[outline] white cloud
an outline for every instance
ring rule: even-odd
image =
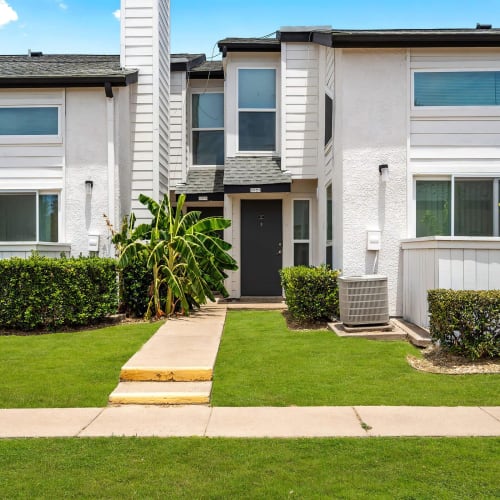
[[[121,12],[120,9],[118,9],[113,12],[113,16],[118,20],[120,20],[120,16]]]
[[[67,10],[68,8],[67,4],[63,3],[65,2],[61,2],[58,4],[61,9],[63,10]]]
[[[0,0],[0,27],[4,26],[10,22],[17,21],[19,17],[12,7],[8,4],[6,0]]]

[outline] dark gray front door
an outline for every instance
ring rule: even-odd
[[[278,271],[282,266],[282,200],[241,200],[241,294],[245,296],[280,296],[282,292]]]

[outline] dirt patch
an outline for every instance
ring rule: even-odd
[[[282,313],[285,319],[287,327],[292,330],[322,330],[327,329],[327,321],[315,321],[311,322],[305,321],[301,321],[294,319],[288,310],[284,310]]]
[[[422,358],[418,358],[412,355],[407,356],[408,363],[415,369],[431,373],[456,375],[467,374],[500,374],[500,358],[497,358],[472,361],[466,358],[447,352],[436,346],[432,345],[422,351]]]

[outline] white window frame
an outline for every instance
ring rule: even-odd
[[[14,195],[35,194],[35,221],[36,239],[28,241],[10,241],[0,240],[0,245],[29,244],[55,244],[61,242],[62,212],[61,201],[61,192],[56,190],[42,190],[27,189],[25,190],[0,190],[0,196],[8,194],[9,195]],[[40,195],[56,195],[58,200],[58,237],[56,242],[39,241],[39,199]]]
[[[463,106],[415,106],[415,73],[450,72],[450,73],[465,72],[500,72],[500,67],[486,68],[478,68],[467,66],[451,68],[436,67],[411,69],[411,79],[410,83],[411,89],[411,100],[410,105],[413,116],[429,116],[438,114],[443,116],[447,115],[460,116],[478,116],[478,113],[483,116],[493,116],[500,115],[500,105]]]
[[[439,175],[414,175],[412,185],[412,214],[411,218],[412,222],[411,234],[416,238],[416,181],[450,181],[450,200],[451,205],[450,210],[450,237],[455,238],[463,238],[463,236],[455,236],[455,179],[466,179],[491,180],[493,183],[493,198],[499,200],[500,188],[500,174],[465,174],[457,173],[459,174]],[[499,210],[493,210],[493,235],[480,238],[492,238],[500,236],[499,223]],[[433,236],[425,236],[424,238],[428,238]]]
[[[226,155],[225,126],[225,94],[224,89],[194,89],[190,92],[188,113],[189,117],[189,127],[190,131],[189,136],[189,151],[190,149],[189,162],[190,165],[198,168],[220,166],[218,165],[198,164],[193,162],[194,149],[193,148],[193,132],[202,131],[223,131],[224,147],[224,159]],[[224,126],[221,128],[213,128],[215,127],[205,128],[193,127],[192,123],[193,121],[193,96],[196,95],[210,94],[208,93],[223,94],[223,102],[224,102],[222,114],[224,122]]]
[[[325,228],[325,251],[324,258],[326,259],[326,252],[329,248],[332,253],[332,262],[333,264],[333,204],[333,183],[331,182],[325,186]],[[332,208],[330,216],[331,217],[332,233],[331,235],[332,237],[329,241],[328,237],[328,188],[330,188],[332,199]]]
[[[245,155],[250,156],[255,155],[272,156],[276,155],[279,149],[278,144],[278,132],[279,134],[278,118],[279,81],[278,83],[279,76],[278,69],[274,66],[238,66],[236,69],[236,149],[238,155],[241,156]],[[240,112],[275,112],[275,147],[274,151],[264,151],[260,150],[250,151],[240,151],[239,118]],[[275,71],[275,108],[239,108],[239,70],[268,70],[270,69]]]
[[[311,237],[312,227],[312,198],[303,197],[299,198],[292,198],[292,252],[293,262],[295,262],[295,243],[308,243],[308,265],[310,266],[312,263],[312,241]],[[308,239],[295,239],[294,234],[295,208],[295,201],[307,201],[309,209],[308,226]]]
[[[8,104],[1,104],[0,108],[4,109],[7,108],[57,108],[58,133],[54,135],[0,135],[0,144],[23,144],[54,143],[52,144],[62,143],[62,106],[59,104],[42,104],[10,103]]]

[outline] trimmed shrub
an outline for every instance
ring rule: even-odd
[[[126,313],[127,315],[142,318],[146,313],[151,295],[151,288],[153,280],[152,270],[147,269],[146,263],[136,260],[124,267],[120,272],[120,311]]]
[[[337,278],[340,273],[325,266],[314,267],[299,266],[295,267],[284,268],[280,272],[282,285],[284,289],[288,309],[292,317],[300,321],[312,321],[329,319],[333,316],[338,315],[338,307],[339,303]]]
[[[0,328],[27,331],[38,329],[54,331],[63,327],[84,326],[98,322],[117,310],[117,286],[116,263],[113,259],[89,258],[54,259],[36,256],[27,259],[15,258],[0,261]]]
[[[428,291],[428,302],[430,318],[430,333],[434,343],[438,343],[444,348],[455,353],[474,359],[485,357],[495,357],[500,356],[500,290],[484,291],[460,291],[439,289]]]

